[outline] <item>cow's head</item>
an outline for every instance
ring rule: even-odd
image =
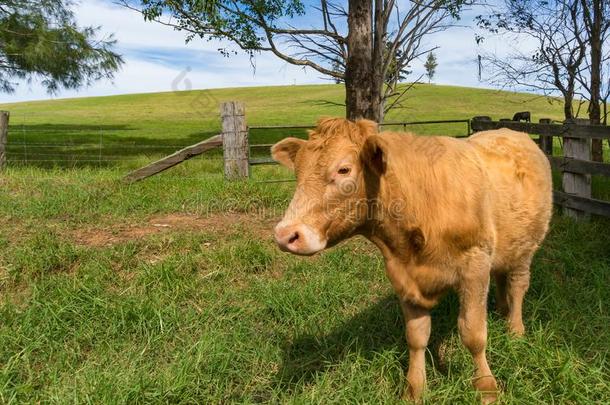
[[[301,255],[311,255],[333,245],[357,232],[366,221],[368,216],[371,176],[380,176],[385,169],[385,162],[382,139],[377,135],[377,123],[367,120],[359,120],[355,122],[337,118],[328,118],[319,120],[316,130],[310,131],[308,140],[293,138],[287,138],[272,146],[272,154],[274,159],[288,168],[294,169],[297,181],[296,191],[283,219],[275,228],[275,240],[282,250]]]

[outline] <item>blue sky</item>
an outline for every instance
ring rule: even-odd
[[[8,102],[57,98],[108,95],[210,88],[321,83],[329,83],[319,73],[290,65],[267,53],[256,55],[256,71],[252,68],[249,57],[242,53],[226,58],[216,50],[221,46],[228,45],[217,41],[196,40],[185,45],[184,34],[162,25],[143,21],[141,15],[116,5],[110,0],[83,0],[74,11],[79,25],[101,25],[103,33],[114,33],[118,41],[117,49],[124,57],[126,63],[113,81],[101,81],[90,87],[78,90],[62,91],[54,97],[49,96],[38,83],[22,83],[15,94],[0,94],[0,102]],[[439,63],[435,83],[479,87],[489,87],[484,83],[480,83],[477,78],[476,57],[480,50],[475,43],[473,29],[464,27],[456,27],[429,37],[427,43],[441,47],[436,52]],[[485,47],[489,50],[498,50],[507,46],[500,41],[487,41]],[[472,18],[477,12],[469,12],[462,17],[461,25],[472,25]],[[415,78],[423,71],[422,61],[413,65]]]

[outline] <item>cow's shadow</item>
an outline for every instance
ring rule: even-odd
[[[276,377],[276,383],[284,390],[291,390],[313,381],[318,374],[335,365],[352,352],[369,360],[385,350],[390,350],[400,353],[398,359],[405,370],[408,364],[408,351],[404,331],[405,331],[403,317],[398,300],[394,295],[387,295],[350,319],[342,323],[326,335],[314,334],[304,334],[296,337],[283,348],[283,360]],[[432,312],[432,332],[428,348],[432,357],[431,362],[442,374],[446,374],[444,363],[439,355],[439,349],[446,338],[455,333],[458,310],[457,296],[449,293]]]

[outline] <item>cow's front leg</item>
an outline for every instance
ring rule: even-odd
[[[407,376],[407,385],[402,398],[419,402],[426,384],[425,353],[431,330],[431,318],[428,310],[414,305],[402,299],[401,304],[405,320],[406,337],[409,349],[409,362]]]
[[[485,271],[485,264],[475,269],[471,269],[462,281],[459,289],[460,309],[458,320],[458,328],[463,343],[472,355],[475,366],[475,373],[473,383],[474,387],[481,393],[483,403],[487,404],[493,402],[497,399],[498,391],[496,381],[490,369],[486,358],[487,320],[486,304],[489,281],[489,271]]]

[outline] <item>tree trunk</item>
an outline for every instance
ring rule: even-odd
[[[385,48],[385,34],[386,30],[384,26],[383,9],[384,5],[382,0],[374,0],[374,26],[373,31],[374,33],[371,66],[371,91],[370,110],[367,117],[381,124],[383,120],[383,107],[382,103],[384,79],[383,64],[383,60]],[[390,54],[386,57],[392,57]]]
[[[349,0],[348,32],[349,32],[347,40],[348,52],[345,75],[346,103],[346,112],[347,118],[353,120],[362,118],[377,119],[372,114],[372,105],[371,101],[373,93],[372,82],[372,0]]]
[[[601,120],[600,101],[601,73],[602,55],[601,25],[602,17],[602,9],[601,0],[592,0],[592,25],[590,35],[590,55],[591,61],[590,96],[588,113],[591,125],[599,125]],[[603,162],[603,148],[601,139],[592,139],[592,161]]]
[[[571,120],[574,118],[573,113],[573,94],[568,94],[567,92],[563,94],[564,100],[564,116],[565,120]]]

